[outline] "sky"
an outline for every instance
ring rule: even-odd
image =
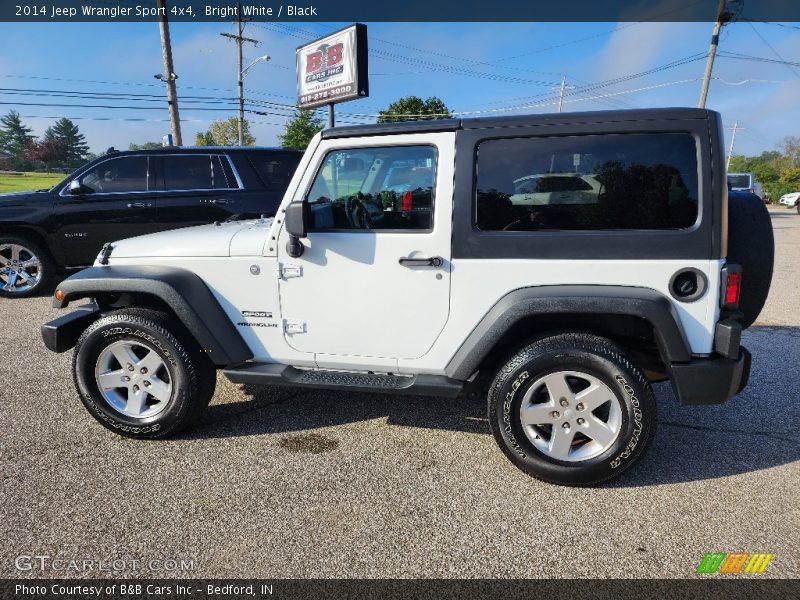
[[[439,96],[451,110],[462,116],[556,112],[561,78],[566,82],[563,111],[576,111],[697,105],[712,23],[368,23],[370,97],[336,105],[337,124],[374,122],[376,113],[404,95]],[[0,23],[0,114],[16,109],[37,136],[62,115],[75,120],[93,152],[161,139],[169,130],[164,85],[152,77],[164,71],[157,23]],[[800,24],[735,22],[724,27],[706,106],[723,114],[727,143],[736,122],[735,154],[753,155],[776,148],[783,136],[800,134]],[[236,32],[233,23],[170,23],[184,144],[192,145],[197,132],[205,130],[212,120],[236,115],[236,45],[218,34]],[[250,108],[268,114],[247,116],[258,145],[275,146],[297,100],[294,64],[295,48],[349,23],[262,23],[247,23],[244,35],[260,40],[259,47],[245,47],[245,65],[266,53],[272,60],[256,64],[245,77],[245,94]],[[138,94],[113,100],[77,98],[75,92],[85,95],[101,93]],[[83,108],[77,105],[112,105],[119,108]],[[731,56],[738,54],[762,60]]]

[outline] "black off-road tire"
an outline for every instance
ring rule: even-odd
[[[740,297],[740,309],[744,316],[741,320],[743,328],[749,327],[756,321],[768,297],[773,273],[775,245],[771,219],[767,208],[755,194],[744,192],[729,192],[728,247],[727,257],[728,261],[742,266],[742,285]]]
[[[24,236],[14,235],[0,234],[0,246],[7,244],[11,244],[21,246],[37,257],[40,264],[41,276],[36,284],[30,289],[25,291],[11,292],[4,290],[0,282],[0,297],[15,298],[21,298],[35,296],[45,291],[53,280],[56,272],[56,266],[48,250],[36,241]]]
[[[92,416],[105,427],[123,436],[144,439],[154,439],[172,436],[194,425],[199,419],[212,397],[216,381],[214,366],[202,353],[177,320],[161,312],[143,309],[122,309],[103,316],[86,329],[76,344],[73,360],[73,373],[75,385],[84,405]],[[100,391],[95,371],[98,359],[105,348],[121,340],[146,345],[157,352],[169,373],[172,389],[171,397],[162,411],[152,417],[134,418],[115,410],[104,398]]]
[[[488,397],[488,415],[492,431],[500,448],[513,463],[528,475],[549,483],[571,486],[593,486],[620,475],[632,467],[644,454],[652,442],[656,427],[656,404],[651,387],[644,375],[625,355],[619,347],[608,339],[585,333],[563,333],[538,339],[514,354],[500,369],[491,385]],[[570,461],[556,460],[535,446],[526,434],[520,418],[520,408],[527,391],[543,377],[566,371],[587,374],[605,384],[614,397],[605,407],[609,407],[614,402],[618,403],[621,424],[616,438],[599,454],[584,460]]]

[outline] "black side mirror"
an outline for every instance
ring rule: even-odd
[[[70,182],[69,187],[69,193],[72,195],[80,195],[84,193],[84,189],[79,179],[75,179]]]
[[[307,237],[307,229],[309,221],[310,212],[308,202],[294,201],[287,206],[285,216],[285,226],[287,231],[292,237],[303,238]]]
[[[287,253],[292,257],[296,258],[302,255],[304,251],[304,247],[299,238],[307,237],[307,227],[310,220],[310,208],[307,202],[299,201],[294,201],[287,206],[285,214],[285,227],[290,236],[286,246]]]

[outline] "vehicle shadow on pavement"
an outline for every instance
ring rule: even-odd
[[[277,433],[303,432],[320,428],[379,419],[383,419],[390,425],[428,428],[476,433],[489,433],[485,400],[462,395],[455,399],[447,398],[377,394],[244,385],[240,388],[251,400],[209,406],[202,429],[189,433],[187,437],[204,438],[233,437]]]
[[[800,375],[796,368],[800,361],[800,327],[756,327],[745,333],[745,345],[753,352],[754,360],[749,385],[740,395],[722,405],[690,407],[679,406],[668,383],[654,386],[659,412],[658,430],[652,447],[640,463],[619,479],[608,483],[609,487],[636,487],[696,481],[738,475],[800,461],[800,439],[793,430],[794,424],[800,423]],[[202,427],[184,435],[184,439],[208,439],[273,434],[312,432],[316,429],[380,419],[391,425],[490,435],[484,398],[463,395],[456,399],[340,392],[244,385],[240,387],[250,400],[209,406]]]

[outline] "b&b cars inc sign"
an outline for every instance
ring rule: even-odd
[[[303,108],[310,108],[368,96],[367,33],[366,26],[362,24],[355,24],[296,49],[298,94],[298,107]]]

